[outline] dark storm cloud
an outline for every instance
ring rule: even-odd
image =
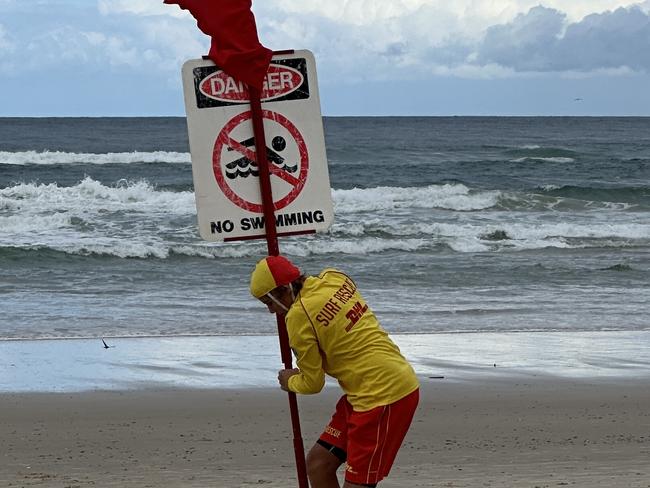
[[[650,71],[650,16],[639,7],[620,8],[614,11],[589,15],[580,21],[566,25],[566,15],[554,9],[538,6],[523,14],[518,15],[511,23],[489,27],[477,50],[477,55],[474,62],[480,65],[494,63],[518,71],[588,71],[625,68],[646,72]]]

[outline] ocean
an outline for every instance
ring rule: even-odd
[[[437,343],[456,340],[455,355],[464,350],[470,362],[473,339],[484,345],[508,337],[535,342],[575,343],[577,337],[604,337],[614,360],[650,372],[645,353],[650,335],[650,118],[493,117],[325,117],[324,125],[336,222],[325,234],[280,238],[280,249],[310,275],[332,265],[351,275],[386,329],[408,343],[412,335],[431,345],[420,364],[435,360]],[[186,122],[182,117],[161,118],[0,118],[0,352],[16,364],[15,345],[65,339],[73,344],[136,340],[195,341],[199,338],[240,342],[242,337],[267,337],[272,345],[276,321],[248,293],[248,279],[255,262],[266,254],[265,242],[207,243],[198,236]],[[0,388],[10,389],[25,379],[0,381]]]

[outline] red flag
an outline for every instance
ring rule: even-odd
[[[183,9],[187,9],[196,18],[199,29],[212,38],[209,54],[210,59],[232,77],[260,90],[272,56],[272,51],[264,47],[259,41],[254,17],[251,8],[251,0],[163,0],[167,4],[177,4]]]

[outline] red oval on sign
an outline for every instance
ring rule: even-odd
[[[206,96],[212,99],[223,101],[243,103],[249,101],[249,95],[248,90],[245,84],[236,80],[227,74],[223,70],[219,70],[202,79],[199,84],[199,90]],[[302,84],[304,80],[303,75],[296,69],[282,65],[270,64],[264,79],[261,100],[266,101],[274,99],[288,94],[298,89]]]

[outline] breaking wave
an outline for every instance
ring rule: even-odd
[[[650,246],[650,224],[639,218],[640,212],[629,212],[636,204],[586,201],[578,199],[581,189],[562,187],[550,187],[530,192],[510,192],[471,189],[461,183],[409,188],[383,187],[332,191],[335,210],[335,223],[327,233],[315,236],[285,239],[283,248],[295,255],[355,254],[359,255],[390,252],[504,252],[546,248],[631,247]],[[101,257],[171,259],[181,257],[216,258],[234,258],[263,253],[261,241],[221,244],[204,242],[198,237],[194,192],[159,189],[146,181],[122,181],[111,187],[87,177],[74,186],[59,186],[55,184],[22,183],[0,190],[0,257],[16,252],[40,253],[52,251],[69,255]],[[619,189],[604,190],[605,196],[617,197]],[[636,189],[640,196],[646,190]]]
[[[335,211],[343,213],[365,212],[403,208],[439,208],[451,210],[466,211],[487,209],[496,205],[502,193],[498,191],[474,191],[462,184],[447,184],[413,188],[390,187],[379,187],[364,189],[356,188],[348,190],[332,190],[335,204]]]

